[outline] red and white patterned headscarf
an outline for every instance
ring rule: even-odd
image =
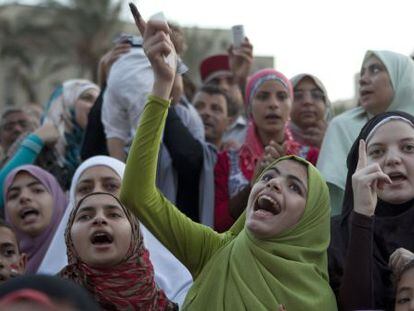
[[[59,274],[64,278],[70,279],[86,288],[95,298],[103,310],[177,310],[177,305],[168,300],[163,290],[159,289],[155,283],[153,267],[149,257],[149,252],[144,246],[142,236],[140,232],[138,219],[127,209],[123,205],[116,197],[109,193],[97,192],[87,195],[79,201],[76,207],[71,213],[65,233],[65,237],[67,246],[68,264]],[[81,261],[75,250],[70,232],[78,209],[84,199],[93,195],[106,195],[115,199],[122,208],[128,219],[131,225],[132,230],[131,245],[123,261],[117,265],[105,268],[100,268],[92,267]]]

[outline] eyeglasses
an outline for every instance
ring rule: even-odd
[[[325,101],[325,96],[323,92],[321,90],[317,89],[314,89],[310,90],[304,90],[294,91],[294,100],[302,100],[305,98],[305,94],[309,92],[312,99],[312,100],[317,101]]]

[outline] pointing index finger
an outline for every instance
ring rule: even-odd
[[[142,36],[144,36],[146,25],[145,21],[142,19],[141,15],[138,10],[136,6],[131,1],[129,4],[130,9],[135,21],[135,23],[139,30]]]
[[[357,169],[359,169],[363,168],[367,166],[367,159],[366,148],[366,144],[364,140],[362,139],[360,139],[359,144],[359,154],[358,158]]]

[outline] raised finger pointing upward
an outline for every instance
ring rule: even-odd
[[[356,169],[358,170],[366,167],[367,165],[367,159],[366,148],[366,144],[364,140],[362,138],[359,142],[359,152],[358,161]]]

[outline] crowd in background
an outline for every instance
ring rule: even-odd
[[[226,52],[205,58],[198,68],[202,84],[198,87],[188,78],[188,68],[181,59],[186,45],[180,26],[157,20],[144,21],[136,8],[131,5],[139,35],[123,35],[101,59],[96,83],[76,77],[62,82],[53,92],[41,112],[15,107],[5,109],[0,117],[0,144],[2,151],[0,167],[0,310],[410,310],[414,309],[414,63],[410,57],[391,51],[367,51],[361,60],[358,106],[334,117],[328,94],[322,81],[311,73],[300,73],[290,78],[272,67],[252,72],[254,38],[247,38],[238,46],[231,45]]]

